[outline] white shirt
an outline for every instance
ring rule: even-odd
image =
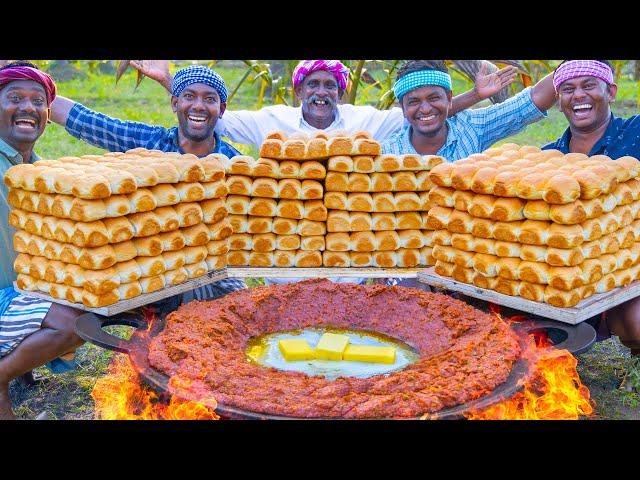
[[[356,106],[349,104],[338,104],[335,121],[328,127],[324,129],[317,129],[306,122],[303,117],[301,107],[292,107],[284,105],[268,106],[256,111],[243,110],[235,111],[227,110],[217,122],[215,130],[220,134],[237,143],[255,145],[258,149],[268,134],[273,131],[282,131],[288,134],[301,131],[311,134],[320,131],[345,130],[350,133],[361,131],[368,131],[374,139],[381,142],[394,132],[402,127],[404,123],[404,117],[401,109],[397,107],[386,110],[379,110],[370,106]]]

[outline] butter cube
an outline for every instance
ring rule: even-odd
[[[396,350],[392,347],[373,346],[353,345],[348,345],[344,352],[344,360],[347,361],[382,363],[391,364],[395,363],[395,358]]]
[[[305,339],[284,339],[278,341],[279,348],[286,361],[290,361],[311,360],[316,358],[315,353]]]
[[[324,333],[316,346],[316,358],[326,360],[335,360],[339,361],[343,359],[343,353],[349,342],[349,336],[330,333]]]

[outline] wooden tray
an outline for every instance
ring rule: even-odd
[[[228,278],[250,278],[254,277],[271,278],[329,278],[333,277],[356,278],[385,278],[389,277],[416,278],[419,271],[425,268],[285,268],[266,267],[262,268],[250,267],[228,267],[224,269],[211,271],[202,276],[184,283],[122,301],[103,307],[93,308],[59,299],[54,298],[44,292],[21,290],[14,281],[14,289],[23,294],[39,298],[105,316],[111,316],[191,290],[204,285]]]
[[[249,278],[253,277],[274,278],[328,278],[333,277],[356,278],[384,278],[389,277],[416,278],[418,272],[425,268],[359,268],[355,267],[341,268],[327,268],[323,267],[315,268],[308,268],[246,267],[227,267],[226,270],[229,278]]]
[[[227,274],[224,269],[208,271],[205,275],[199,277],[180,284],[149,293],[144,294],[103,307],[93,308],[59,299],[54,298],[44,292],[22,290],[17,287],[17,282],[13,281],[15,290],[25,295],[39,298],[56,303],[72,307],[105,316],[110,316],[158,301],[196,288],[205,285],[227,278]]]
[[[533,301],[519,297],[507,295],[488,289],[484,289],[436,274],[432,267],[418,273],[417,277],[419,281],[430,285],[462,293],[469,296],[512,308],[574,325],[581,322],[635,297],[640,296],[640,281],[636,281],[625,287],[616,288],[608,292],[593,295],[583,300],[573,307],[563,308],[540,302]]]

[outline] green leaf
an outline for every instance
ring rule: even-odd
[[[529,75],[529,71],[528,70],[523,64],[516,60],[490,60],[490,62],[494,63],[494,64],[502,66],[503,65],[508,65],[516,67],[520,73],[527,75]]]

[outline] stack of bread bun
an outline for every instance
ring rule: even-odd
[[[330,156],[325,184],[326,191],[324,202],[328,210],[326,248],[322,258],[325,267],[414,267],[418,265],[432,265],[432,232],[427,225],[428,192],[433,186],[428,176],[429,170],[444,161],[443,157],[426,155],[342,155]]]
[[[299,132],[288,136],[282,132],[271,132],[260,147],[260,157],[256,160],[250,157],[235,157],[226,164],[228,192],[227,205],[234,234],[229,239],[228,264],[232,266],[277,267],[321,267],[325,242],[327,211],[323,203],[326,160],[331,154],[379,151],[379,144],[371,140],[367,134],[352,138],[340,132],[329,134],[321,132],[311,136]]]
[[[13,208],[8,221],[17,230],[13,238],[14,249],[19,253],[13,266],[18,273],[17,284],[20,289],[45,292],[55,298],[92,307],[100,307],[174,285],[226,266],[227,238],[231,233],[225,203],[227,192],[224,170],[225,156],[214,154],[199,160],[196,156],[141,149],[131,151],[46,160],[11,167],[3,178],[9,188],[8,201]]]
[[[433,235],[436,273],[484,288],[560,307],[571,307],[591,295],[627,285],[640,276],[640,179],[640,161],[629,156],[614,160],[602,155],[589,157],[583,154],[563,154],[555,149],[542,151],[537,147],[506,144],[456,162],[437,166],[428,175],[436,186],[429,192],[430,209],[427,222],[435,231]]]

